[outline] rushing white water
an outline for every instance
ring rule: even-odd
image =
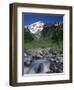
[[[43,60],[44,59],[40,59],[38,60],[34,60],[29,67],[24,67],[24,73],[29,74],[31,73],[32,74],[36,73],[38,69],[40,69],[39,73],[43,73],[48,72],[50,71],[49,66],[50,65],[49,61],[45,59]]]
[[[63,69],[62,62],[61,63],[53,61],[50,61],[53,59],[49,60],[51,59],[48,60],[47,58],[43,58],[37,59],[38,58],[33,58],[32,55],[23,54],[25,55],[24,58],[24,64],[25,62],[24,67],[24,74],[31,74],[44,73],[55,73],[56,71],[56,73],[63,72],[63,71],[62,67]],[[57,70],[58,70],[59,71],[57,71]]]

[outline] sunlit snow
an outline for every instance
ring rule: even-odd
[[[36,22],[32,24],[30,24],[28,28],[29,28],[30,32],[34,34],[42,31],[43,29],[44,23],[41,21],[37,21],[39,22]]]

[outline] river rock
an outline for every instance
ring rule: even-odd
[[[32,74],[35,73],[33,74],[38,73],[62,73],[63,71],[63,50],[62,50],[58,48],[34,48],[36,49],[33,48],[31,49],[25,49],[24,52],[24,64],[27,69],[25,70],[28,70],[24,73]]]

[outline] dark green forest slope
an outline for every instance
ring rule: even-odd
[[[25,27],[24,34],[24,48],[40,48],[53,47],[59,47],[63,48],[63,24],[61,24],[57,26],[53,25],[49,26],[50,25],[44,25],[44,27],[42,31],[41,32],[40,31],[41,35],[40,39],[36,40],[34,36],[35,35],[31,33],[28,29],[29,28],[26,29]]]

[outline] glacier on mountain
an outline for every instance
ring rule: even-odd
[[[35,34],[41,32],[43,29],[44,23],[41,21],[37,21],[39,22],[36,22],[32,24],[30,24],[28,28],[31,33]]]

